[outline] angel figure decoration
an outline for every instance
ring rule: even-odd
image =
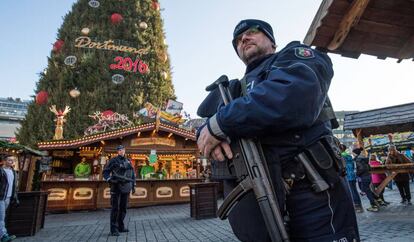
[[[53,121],[56,121],[56,125],[55,132],[53,139],[56,140],[62,140],[63,138],[63,125],[66,121],[66,119],[64,119],[65,115],[71,111],[69,110],[71,110],[69,106],[65,106],[65,108],[62,112],[62,110],[58,110],[56,109],[56,105],[52,105],[50,108],[50,111],[54,113],[56,115],[56,119]]]

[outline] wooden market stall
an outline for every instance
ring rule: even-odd
[[[414,1],[410,0],[324,0],[321,4],[317,13],[314,18],[305,38],[304,43],[325,51],[340,54],[347,57],[357,58],[362,54],[366,54],[376,56],[380,59],[384,59],[388,57],[395,58],[399,61],[406,59],[414,59]]]
[[[389,144],[395,145],[398,150],[401,150],[414,147],[414,102],[406,104],[349,114],[345,115],[344,126],[344,130],[351,130],[357,138],[359,147],[361,147],[370,152],[381,152],[386,149]],[[373,167],[371,173],[387,174],[388,176],[376,190],[378,195],[392,179],[399,173],[414,173],[414,163],[408,163],[406,164],[398,164]]]
[[[35,176],[36,162],[42,159],[42,157],[47,155],[48,153],[37,150],[31,148],[17,143],[13,143],[1,140],[0,141],[0,156],[13,156],[17,158],[17,163],[15,169],[19,175],[19,191],[23,192],[24,191],[31,191],[34,189],[33,185],[33,176]]]
[[[188,183],[199,182],[200,162],[195,133],[187,130],[161,122],[151,122],[137,126],[86,136],[78,139],[42,142],[38,144],[40,149],[48,150],[52,158],[49,171],[43,175],[42,184],[42,190],[50,192],[48,200],[48,211],[92,209],[110,207],[110,191],[107,183],[102,180],[102,169],[110,158],[116,155],[116,146],[125,145],[127,155],[132,161],[137,177],[136,193],[130,195],[129,206],[134,207],[170,203],[189,202],[190,195]],[[144,176],[141,171],[147,166],[152,166],[154,171]],[[80,176],[78,166],[82,166],[91,173]]]

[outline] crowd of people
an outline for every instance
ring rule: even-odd
[[[413,156],[399,152],[394,145],[389,145],[387,151],[382,154],[376,153],[367,154],[362,148],[354,148],[351,153],[343,143],[341,146],[341,154],[346,164],[346,176],[354,205],[355,211],[359,213],[364,211],[361,200],[361,196],[366,196],[370,203],[370,206],[365,210],[373,212],[378,212],[380,208],[391,204],[384,199],[384,188],[378,193],[374,192],[387,177],[386,174],[369,173],[372,167],[394,164],[404,164],[413,162]],[[401,204],[406,205],[412,205],[410,187],[410,173],[398,173],[388,185],[388,189],[392,189],[392,185],[396,184],[401,196]]]

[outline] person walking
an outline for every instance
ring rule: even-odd
[[[361,199],[356,186],[356,181],[355,166],[354,161],[351,155],[346,151],[347,147],[343,144],[341,144],[340,147],[342,152],[341,154],[346,164],[346,176],[354,204],[355,211],[359,213],[363,212],[364,211],[362,206]]]
[[[408,173],[400,173],[395,176],[394,180],[399,190],[401,198],[401,203],[404,204],[408,205],[412,205],[411,200],[411,196],[409,180],[410,180],[409,175]],[[390,145],[388,149],[389,152],[386,161],[386,165],[391,164],[402,164],[411,163],[411,161],[403,154],[399,153],[394,145]]]
[[[0,234],[1,242],[6,242],[14,240],[17,237],[14,235],[9,235],[6,228],[5,224],[5,220],[6,212],[10,204],[18,206],[19,202],[17,194],[18,188],[18,177],[16,171],[14,170],[14,166],[16,159],[14,156],[9,156],[3,159],[3,167],[0,168]]]
[[[375,194],[371,191],[370,187],[371,183],[371,176],[369,172],[370,170],[369,161],[367,157],[365,155],[362,148],[357,148],[352,151],[355,155],[354,160],[355,160],[356,168],[356,174],[361,180],[361,185],[360,189],[365,193],[369,201],[371,206],[367,208],[367,211],[376,212],[380,211],[379,210],[379,206],[375,199]]]

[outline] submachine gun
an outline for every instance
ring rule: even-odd
[[[114,170],[111,177],[110,182],[115,184],[118,183],[125,183],[130,182],[135,183],[135,182],[132,178],[128,177],[124,174],[125,175],[122,175],[118,173],[120,171],[116,171]]]
[[[228,195],[224,200],[218,211],[218,216],[223,220],[227,218],[231,210],[249,191],[253,190],[266,226],[268,232],[273,242],[286,241],[290,241],[286,230],[282,215],[280,211],[275,192],[271,182],[270,175],[265,158],[260,145],[253,139],[248,139],[242,138],[237,140],[232,140],[231,144],[233,155],[233,159],[228,161],[230,166],[233,166],[239,183]],[[233,100],[231,93],[228,88],[229,81],[227,76],[223,75],[220,78],[206,88],[206,91],[212,91],[218,88],[224,105],[226,105]]]

